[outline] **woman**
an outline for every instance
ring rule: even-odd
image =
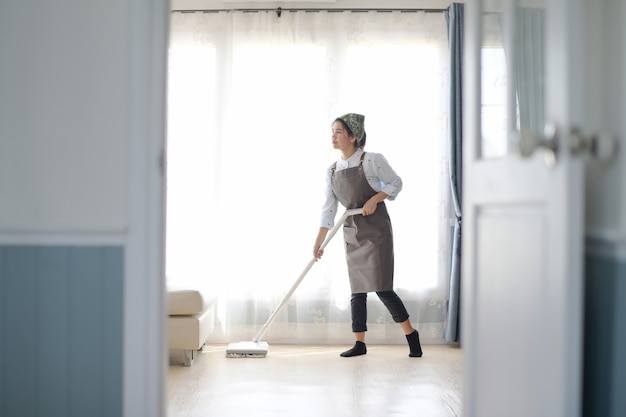
[[[351,216],[346,221],[343,228],[351,290],[351,305],[352,327],[356,340],[354,347],[340,354],[343,358],[366,354],[365,333],[367,329],[367,292],[375,292],[389,311],[394,321],[400,324],[405,333],[410,349],[409,357],[421,357],[422,353],[418,331],[412,327],[406,307],[393,289],[394,258],[393,253],[393,237],[391,224],[384,200],[388,199],[393,200],[402,189],[402,181],[381,154],[363,152],[366,140],[363,115],[352,113],[338,117],[332,124],[332,146],[341,151],[341,158],[331,165],[326,176],[326,200],[322,208],[321,226],[315,242],[313,253],[316,259],[320,259],[324,252],[320,248],[329,230],[333,227],[339,201],[347,209],[363,208],[362,215]]]

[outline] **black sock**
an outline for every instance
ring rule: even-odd
[[[360,341],[356,341],[355,345],[350,349],[346,351],[341,353],[340,356],[345,357],[349,357],[361,355],[366,354],[367,349],[365,343]]]
[[[422,351],[419,339],[419,334],[417,330],[414,330],[414,332],[408,335],[406,335],[407,340],[409,344],[410,350],[409,356],[412,357],[421,357],[422,355]]]

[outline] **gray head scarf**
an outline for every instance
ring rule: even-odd
[[[364,128],[364,116],[359,114],[353,113],[349,113],[341,116],[339,118],[346,123],[346,124],[354,134],[358,143],[360,143],[363,139],[365,131]]]

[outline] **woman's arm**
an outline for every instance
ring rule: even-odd
[[[368,163],[365,166],[365,170],[368,181],[374,190],[384,192],[389,200],[394,200],[402,189],[402,181],[400,177],[390,165],[386,159],[382,154],[374,153],[368,153],[369,159],[367,155],[366,158]]]
[[[326,237],[329,230],[328,228],[324,227],[320,227],[317,237],[315,241],[313,252],[313,254],[316,259],[320,259],[324,252],[321,248],[322,245]]]
[[[324,200],[321,213],[319,226],[325,228],[331,229],[334,225],[338,206],[338,201],[336,197],[333,192],[331,182],[331,170],[327,169],[325,177],[324,194]]]

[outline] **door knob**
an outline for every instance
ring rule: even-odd
[[[513,145],[522,157],[530,157],[536,149],[542,148],[545,152],[544,157],[547,166],[551,167],[555,165],[557,161],[558,147],[558,130],[554,124],[546,124],[543,137],[539,137],[528,130],[523,129],[517,132],[513,136]],[[602,134],[584,135],[577,127],[570,130],[569,143],[570,152],[574,155],[587,154],[592,157],[597,159],[606,160],[617,154],[618,142],[616,138],[609,134]]]
[[[518,130],[512,137],[513,146],[522,157],[530,157],[535,151],[535,150],[540,148],[544,149],[544,159],[547,166],[551,167],[555,165],[556,163],[558,151],[558,134],[556,126],[553,124],[545,124],[543,137],[539,137],[533,133],[525,129]]]
[[[617,154],[618,143],[615,136],[605,133],[586,135],[582,134],[579,129],[574,128],[571,132],[570,137],[570,147],[572,154],[576,155],[586,153],[595,158],[602,160],[607,160]]]

